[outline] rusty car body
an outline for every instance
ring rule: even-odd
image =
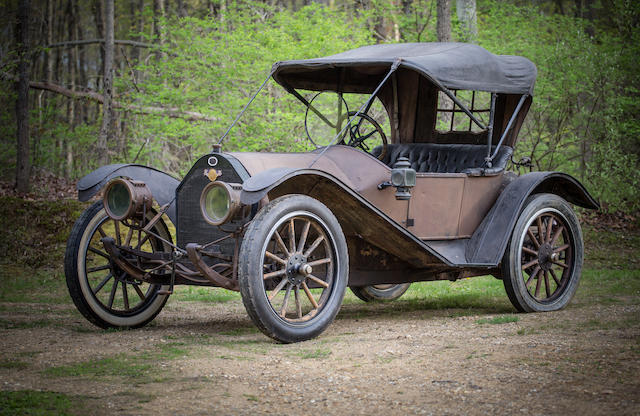
[[[308,153],[223,152],[222,138],[209,154],[202,156],[181,181],[152,168],[133,164],[105,165],[78,181],[79,198],[85,202],[105,188],[104,199],[90,207],[76,223],[69,240],[64,264],[69,291],[80,313],[100,327],[140,327],[157,316],[176,285],[204,285],[240,291],[249,316],[265,334],[281,342],[295,342],[316,337],[332,322],[339,309],[347,286],[364,301],[397,299],[412,282],[462,278],[489,274],[503,280],[508,297],[519,311],[553,311],[568,305],[580,280],[583,252],[581,228],[570,204],[596,209],[598,204],[575,178],[559,172],[532,172],[519,176],[507,170],[520,129],[531,104],[536,74],[535,65],[524,57],[495,55],[476,45],[453,43],[420,43],[369,46],[322,58],[277,62],[265,82],[271,78],[305,104],[307,115],[328,125],[333,137],[309,139],[322,145]],[[387,133],[370,113],[375,99],[384,111]],[[357,111],[349,111],[345,96],[364,96]],[[331,118],[323,112],[334,99],[335,105]],[[320,94],[332,97],[321,106]]]

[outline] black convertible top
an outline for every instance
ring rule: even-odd
[[[535,65],[528,59],[520,56],[496,55],[479,46],[465,43],[407,43],[403,44],[381,44],[362,47],[327,57],[302,60],[293,60],[277,62],[273,67],[273,78],[283,86],[317,91],[326,90],[363,93],[373,91],[394,62],[400,61],[399,69],[405,68],[419,73],[437,85],[456,90],[471,90],[510,94],[525,94],[532,95],[537,72]],[[349,71],[340,71],[346,67]]]

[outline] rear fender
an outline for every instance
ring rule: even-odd
[[[112,164],[101,167],[85,176],[78,181],[77,187],[79,200],[84,202],[88,200],[100,191],[112,178],[119,177],[127,177],[135,180],[144,182],[159,205],[164,205],[170,203],[167,214],[171,221],[176,225],[175,191],[180,182],[175,178],[159,170],[145,166],[136,164]]]
[[[473,263],[498,265],[502,258],[514,226],[527,198],[532,194],[539,193],[550,193],[558,195],[573,204],[590,209],[599,209],[599,204],[579,181],[569,175],[557,172],[533,172],[516,178],[506,186],[494,205],[472,236],[467,245],[465,254],[468,262]]]

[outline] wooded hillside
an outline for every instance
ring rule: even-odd
[[[539,69],[533,104],[521,132],[515,158],[530,157],[536,170],[560,170],[578,177],[602,203],[605,211],[637,211],[640,207],[640,77],[638,69],[640,50],[640,2],[629,0],[518,0],[506,1],[458,0],[260,1],[238,0],[88,0],[0,0],[3,12],[0,21],[0,177],[25,191],[31,177],[44,170],[74,180],[105,163],[134,162],[150,165],[180,176],[222,135],[240,109],[267,76],[274,61],[322,56],[373,43],[416,42],[444,40],[474,42],[494,53],[522,55],[532,60]],[[310,149],[304,131],[304,107],[277,85],[270,83],[228,138],[225,150],[286,151]]]

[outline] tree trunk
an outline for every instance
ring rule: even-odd
[[[62,159],[66,161],[63,171],[65,179],[69,179],[71,176],[73,159],[71,143],[70,142],[71,138],[67,135],[63,138],[62,155]],[[75,91],[77,80],[76,71],[77,57],[77,48],[71,48],[68,53],[67,60],[69,79],[69,87],[71,91]],[[71,0],[69,0],[67,12],[68,20],[68,33],[69,39],[74,39],[76,35],[77,16],[75,13],[74,7]],[[75,100],[67,100],[67,120],[70,130],[73,132],[75,128],[77,119],[76,112],[77,112]]]
[[[437,37],[439,42],[451,42],[451,0],[437,0]]]
[[[93,15],[96,26],[96,33],[99,39],[104,39],[104,26],[102,6],[102,0],[93,0],[92,7]],[[104,44],[99,48],[101,61],[102,65],[97,65],[98,73],[98,77],[96,81],[96,85],[95,89],[99,90],[103,88],[103,84],[100,83],[104,78],[105,49]],[[94,111],[96,116],[101,112],[101,108],[97,103]]]
[[[478,34],[477,27],[476,2],[475,0],[457,0],[456,5],[458,19],[460,23],[462,35],[462,42],[476,43]]]
[[[105,165],[109,160],[109,156],[107,150],[107,144],[111,139],[113,135],[111,126],[112,110],[113,84],[113,68],[114,46],[114,0],[104,0],[105,12],[105,42],[104,65],[104,92],[103,115],[101,127],[97,145],[100,163]]]
[[[29,39],[28,35],[29,31],[28,25],[30,6],[30,0],[20,0],[18,12],[17,41],[20,61],[18,66],[19,78],[17,85],[18,95],[16,105],[17,137],[16,190],[21,193],[29,192],[30,182],[29,128],[29,105],[28,101],[29,85],[29,75],[30,66],[28,49]]]

